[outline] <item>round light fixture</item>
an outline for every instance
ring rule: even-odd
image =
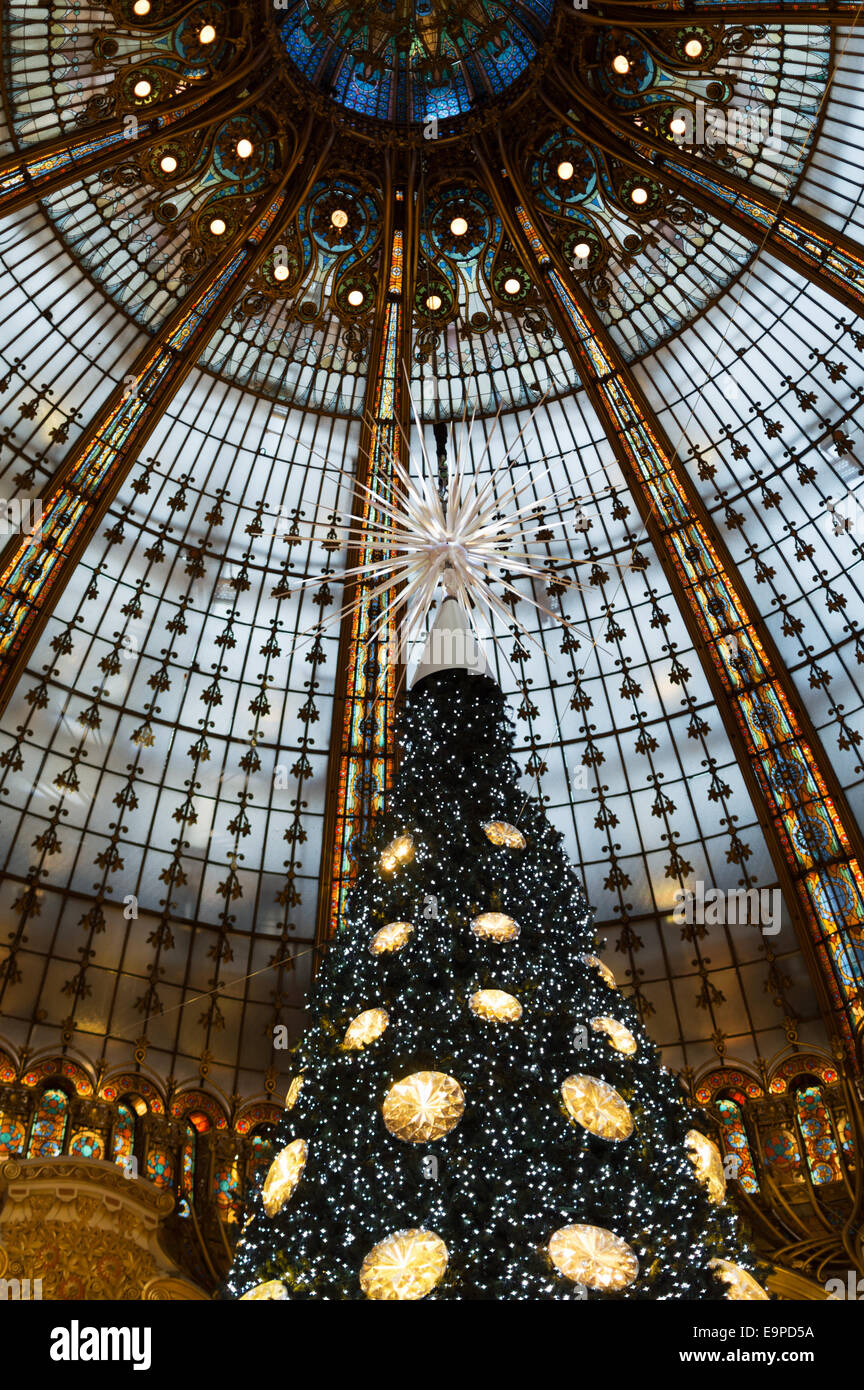
[[[642,186],[637,186],[632,189],[630,196],[632,202],[637,205],[644,205],[648,200],[648,190]]]
[[[428,309],[433,312],[437,312],[442,307],[442,300],[440,296],[433,293],[428,296],[425,302]]]
[[[390,1087],[382,1107],[383,1118],[388,1131],[396,1137],[410,1143],[425,1143],[441,1138],[455,1128],[464,1114],[465,1104],[464,1094],[457,1080],[445,1073],[433,1071],[422,1071],[407,1076]]]
[[[139,17],[144,17],[150,12],[151,6],[150,0],[135,0],[133,7],[133,13]]]
[[[370,952],[377,955],[393,953],[398,951],[404,947],[413,933],[414,929],[412,924],[400,921],[388,924],[375,933],[370,944]]]
[[[282,264],[277,264],[274,269],[274,278],[278,281],[285,281],[289,276],[290,272],[288,267]]]
[[[331,223],[335,228],[340,229],[344,228],[348,222],[348,214],[344,209],[338,208],[331,213]]]
[[[612,1232],[598,1226],[577,1224],[560,1228],[550,1238],[548,1249],[549,1256],[556,1269],[567,1279],[594,1289],[609,1291],[622,1289],[633,1283],[639,1272],[638,1260],[628,1244]]]
[[[582,1074],[567,1077],[561,1087],[562,1100],[569,1117],[590,1133],[602,1138],[617,1142],[627,1139],[633,1131],[633,1120],[629,1109],[619,1093],[610,1085],[601,1079]]]
[[[220,218],[215,218],[210,221],[209,228],[210,232],[215,236],[220,236],[224,234],[226,230],[226,223]]]
[[[520,933],[520,928],[513,918],[506,914],[498,912],[486,912],[473,919],[471,927],[473,933],[480,938],[497,942],[507,942],[517,939]]]
[[[262,1201],[267,1215],[272,1218],[281,1210],[291,1197],[301,1177],[307,1158],[307,1145],[303,1139],[296,1139],[281,1150],[268,1171],[261,1193]]]
[[[356,289],[349,292],[348,297],[348,302],[351,307],[358,308],[363,304],[365,296],[361,290]]]
[[[382,1035],[389,1023],[389,1017],[386,1011],[380,1008],[373,1008],[362,1012],[355,1017],[347,1028],[342,1044],[343,1049],[350,1051],[359,1051]]]
[[[251,141],[246,138],[241,138],[237,143],[236,148],[236,152],[239,157],[245,159],[250,157],[253,152],[253,146]]]
[[[687,41],[684,49],[686,56],[692,59],[698,58],[703,53],[703,43],[698,39],[694,38]]]
[[[416,1301],[426,1296],[440,1281],[447,1267],[448,1251],[444,1241],[433,1232],[420,1229],[395,1232],[376,1245],[364,1259],[359,1275],[360,1288],[368,1299],[378,1301]]]
[[[557,167],[557,173],[559,178],[564,181],[570,180],[574,174],[574,167],[571,162],[564,160]]]
[[[214,41],[216,37],[216,28],[211,24],[205,24],[199,32],[199,42],[204,45],[208,45]]]
[[[510,295],[516,295],[522,289],[520,281],[515,277],[510,277],[504,283],[504,291]]]
[[[164,155],[160,161],[160,168],[163,173],[167,174],[171,174],[175,172],[178,166],[178,161],[173,155]]]
[[[618,54],[613,58],[612,63],[613,70],[620,75],[626,74],[630,68],[630,63],[626,56],[622,54]]]
[[[687,126],[686,120],[680,117],[675,117],[670,122],[669,128],[672,134],[678,135],[685,134]]]
[[[150,95],[152,88],[151,83],[145,79],[141,79],[134,85],[133,92],[136,97],[142,99]]]
[[[590,256],[591,248],[589,244],[585,242],[578,242],[574,248],[573,252],[574,258],[582,260],[586,259]]]
[[[456,237],[461,237],[467,232],[468,228],[467,220],[461,216],[454,217],[450,224],[450,231]]]

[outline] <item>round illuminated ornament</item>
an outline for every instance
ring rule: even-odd
[[[469,1000],[469,1007],[476,1016],[487,1021],[498,1022],[517,1022],[522,1016],[522,1006],[516,998],[507,992],[496,989],[483,989],[474,993]]]
[[[627,1139],[633,1131],[634,1124],[629,1108],[615,1089],[604,1081],[584,1074],[578,1074],[566,1078],[561,1088],[562,1099],[566,1110],[571,1119],[596,1136],[617,1142]]]
[[[139,17],[144,17],[150,12],[151,6],[151,0],[135,0],[133,7],[133,13]]]
[[[298,1074],[292,1080],[287,1091],[285,1101],[285,1110],[291,1110],[297,1102],[303,1083],[304,1078],[302,1074]]]
[[[726,1193],[726,1179],[724,1174],[722,1157],[716,1145],[700,1131],[694,1129],[687,1132],[685,1139],[688,1151],[688,1156],[695,1169],[696,1178],[706,1190],[710,1201],[718,1205],[724,1201]]]
[[[267,1215],[272,1218],[283,1208],[292,1195],[299,1181],[306,1163],[307,1155],[307,1145],[304,1140],[298,1139],[291,1142],[279,1153],[269,1169],[261,1192],[263,1204]]]
[[[475,917],[471,924],[472,932],[481,939],[504,943],[517,939],[521,929],[511,916],[498,912],[486,912]]]
[[[280,282],[289,279],[290,271],[289,267],[283,264],[277,264],[274,269],[274,278]]]
[[[677,135],[683,135],[686,131],[687,127],[687,123],[685,119],[681,117],[673,117],[670,121],[669,128],[672,134]]]
[[[400,866],[414,859],[414,844],[413,837],[407,833],[396,837],[382,850],[379,861],[379,867],[385,872],[390,873],[395,871]]]
[[[242,1295],[240,1301],[279,1300],[288,1300],[288,1291],[284,1283],[278,1280],[269,1280],[257,1285]]]
[[[423,1143],[438,1139],[449,1133],[459,1122],[465,1110],[464,1094],[460,1085],[453,1077],[441,1072],[424,1071],[409,1075],[393,1085],[388,1092],[383,1105],[383,1116],[385,1124],[390,1133],[406,1142]]]
[[[253,153],[253,143],[246,137],[239,139],[236,145],[236,152],[239,158],[248,159]]]
[[[349,219],[347,211],[337,207],[331,214],[331,224],[337,229],[342,230],[347,224]]]
[[[601,978],[610,989],[617,989],[617,984],[614,976],[610,968],[595,955],[591,954],[583,954],[581,958],[583,962],[590,968],[597,970]]]
[[[509,277],[504,283],[504,291],[511,296],[519,293],[522,287],[518,278],[514,277]]]
[[[527,842],[525,836],[515,827],[505,821],[492,821],[485,823],[482,827],[487,837],[493,845],[519,849],[525,849]]]
[[[613,58],[612,63],[613,70],[620,75],[624,75],[630,70],[630,63],[626,56],[622,54],[618,54]]]
[[[703,51],[703,43],[698,39],[694,38],[687,41],[684,48],[685,53],[688,58],[693,59],[700,57]]]
[[[199,40],[202,45],[207,45],[215,41],[216,37],[216,28],[211,24],[205,24],[199,32]]]
[[[160,159],[160,168],[163,173],[167,174],[171,174],[175,172],[178,166],[178,161],[173,155],[167,154]]]
[[[407,922],[393,922],[382,928],[373,936],[370,946],[370,951],[377,955],[392,953],[404,948],[414,931],[413,925]]]
[[[354,308],[358,308],[363,304],[365,296],[362,290],[355,289],[350,291],[347,297],[349,305]]]
[[[133,90],[134,95],[140,99],[146,98],[152,92],[152,85],[147,79],[141,79],[134,85]]]
[[[220,218],[215,218],[210,221],[209,228],[212,235],[217,236],[225,235],[224,234],[227,228],[224,220]]]
[[[637,205],[644,205],[648,200],[649,194],[647,189],[642,186],[636,186],[631,190],[630,197],[632,202]]]
[[[561,180],[566,182],[573,178],[574,172],[574,167],[571,161],[567,160],[562,160],[557,167],[557,172],[558,176]]]
[[[573,249],[574,260],[587,260],[591,253],[591,245],[585,242],[578,242]]]
[[[380,1008],[373,1008],[362,1012],[353,1019],[345,1033],[342,1046],[346,1050],[360,1050],[381,1036],[389,1024],[389,1017],[386,1011]]]
[[[434,293],[427,295],[426,302],[426,307],[432,312],[437,312],[441,307],[443,302],[440,296]]]
[[[726,1298],[732,1301],[770,1301],[768,1294],[748,1272],[733,1262],[720,1258],[715,1258],[709,1261],[709,1266],[727,1287]]]
[[[638,1258],[626,1242],[607,1229],[591,1225],[574,1224],[560,1228],[550,1238],[548,1250],[551,1261],[559,1272],[572,1282],[603,1291],[622,1290],[634,1282],[639,1272]]]
[[[368,1299],[379,1301],[416,1301],[423,1298],[437,1286],[444,1274],[448,1260],[448,1250],[443,1240],[433,1232],[415,1229],[394,1233],[375,1246],[364,1259],[359,1276],[360,1287]]]
[[[625,1055],[632,1055],[636,1053],[638,1044],[630,1030],[613,1018],[606,1016],[602,1016],[591,1019],[592,1031],[605,1033],[611,1046],[617,1051]]]
[[[460,237],[466,234],[468,230],[468,222],[464,217],[458,216],[453,218],[450,224],[450,231],[456,237]]]

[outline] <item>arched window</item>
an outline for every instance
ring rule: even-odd
[[[0,1112],[0,1158],[14,1157],[22,1154],[25,1146],[26,1132],[24,1124],[20,1121],[4,1115]]]
[[[795,1092],[795,1104],[796,1116],[813,1185],[820,1185],[840,1180],[842,1175],[837,1146],[830,1117],[823,1100],[821,1086],[815,1082],[808,1084],[808,1079],[802,1078],[802,1082]]]
[[[67,1093],[59,1088],[49,1088],[42,1093],[32,1124],[27,1158],[44,1158],[57,1157],[62,1153],[69,1119],[69,1105]]]
[[[103,1160],[105,1155],[105,1138],[100,1132],[89,1129],[82,1129],[75,1132],[69,1147],[69,1155],[90,1159]]]
[[[745,1102],[744,1097],[732,1092],[727,1092],[724,1096],[715,1098],[715,1106],[721,1123],[724,1154],[733,1155],[737,1160],[737,1180],[745,1192],[759,1192],[759,1186],[744,1120],[743,1106]]]
[[[193,1201],[198,1153],[197,1136],[210,1129],[210,1119],[203,1111],[193,1110],[188,1113],[186,1120],[186,1138],[183,1146],[180,1185],[181,1200],[178,1209],[178,1215],[183,1216],[189,1215],[189,1203]]]
[[[114,1162],[125,1168],[132,1158],[134,1149],[136,1116],[128,1103],[121,1102],[117,1105],[112,1137],[112,1158]]]
[[[146,1162],[146,1178],[160,1188],[169,1189],[173,1188],[174,1168],[172,1159],[169,1153],[161,1147],[155,1146],[148,1150]]]

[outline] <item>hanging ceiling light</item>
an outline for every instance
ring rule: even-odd
[[[669,128],[672,133],[677,135],[686,133],[686,119],[679,117],[674,117],[670,122]]]

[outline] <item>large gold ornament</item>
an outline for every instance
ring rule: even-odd
[[[588,1075],[574,1075],[566,1078],[561,1088],[563,1102],[570,1118],[595,1135],[618,1142],[628,1138],[633,1130],[634,1124],[632,1116],[625,1102],[615,1089],[606,1082]]]
[[[639,1273],[639,1265],[636,1255],[625,1241],[607,1229],[591,1225],[574,1224],[560,1228],[550,1238],[548,1252],[553,1264],[567,1279],[594,1289],[607,1291],[622,1289],[633,1283]]]
[[[292,1080],[287,1091],[285,1101],[285,1106],[286,1110],[291,1110],[295,1105],[300,1093],[303,1083],[303,1075],[302,1073],[295,1076]]]
[[[613,973],[609,967],[598,957],[592,954],[583,954],[581,958],[583,962],[589,967],[597,970],[602,980],[607,984],[610,989],[617,989],[617,984]]]
[[[469,1001],[469,1007],[475,1015],[487,1021],[500,1022],[517,1022],[522,1016],[522,1006],[512,994],[496,989],[484,989],[474,992]]]
[[[443,1240],[433,1232],[416,1229],[394,1233],[375,1246],[364,1259],[359,1276],[361,1290],[370,1300],[415,1301],[424,1297],[435,1288],[443,1276],[448,1262],[448,1250]]]
[[[520,933],[520,928],[513,918],[503,913],[497,912],[486,912],[474,918],[471,924],[472,931],[480,938],[497,942],[507,942],[517,939]]]
[[[383,1116],[387,1128],[394,1136],[411,1143],[423,1143],[443,1137],[457,1125],[464,1112],[465,1105],[464,1094],[458,1082],[448,1074],[432,1071],[424,1071],[409,1075],[393,1085],[388,1092],[383,1105]]]
[[[483,829],[488,839],[496,846],[504,846],[509,848],[524,849],[527,843],[525,836],[515,827],[506,822],[500,821],[491,821],[483,824]]]
[[[694,1167],[697,1179],[705,1188],[711,1202],[718,1204],[723,1203],[726,1193],[726,1179],[724,1174],[722,1157],[717,1146],[701,1132],[694,1129],[687,1132],[685,1140],[688,1150],[688,1157]]]
[[[345,1050],[359,1050],[377,1039],[386,1029],[389,1023],[389,1017],[386,1011],[380,1008],[373,1008],[362,1012],[353,1019],[348,1028],[343,1039],[342,1046]]]
[[[406,922],[395,922],[386,925],[375,933],[370,944],[370,951],[377,955],[399,951],[407,943],[414,931],[413,924]]]
[[[608,1016],[601,1016],[591,1019],[591,1026],[594,1031],[605,1033],[612,1047],[617,1051],[625,1055],[634,1055],[637,1050],[637,1041],[629,1029],[615,1019]]]
[[[393,872],[402,865],[411,861],[414,857],[414,844],[413,837],[407,833],[394,838],[382,851],[379,860],[379,866],[382,871],[389,874]]]
[[[768,1294],[748,1272],[733,1262],[720,1258],[714,1258],[709,1261],[709,1266],[727,1287],[726,1298],[732,1301],[770,1301]]]
[[[257,1285],[242,1295],[240,1301],[277,1300],[283,1300],[288,1299],[288,1291],[284,1283],[278,1280],[269,1280]]]
[[[291,1197],[301,1177],[307,1158],[307,1143],[301,1139],[296,1139],[283,1148],[270,1166],[262,1190],[262,1200],[267,1215],[272,1218],[281,1210]]]

